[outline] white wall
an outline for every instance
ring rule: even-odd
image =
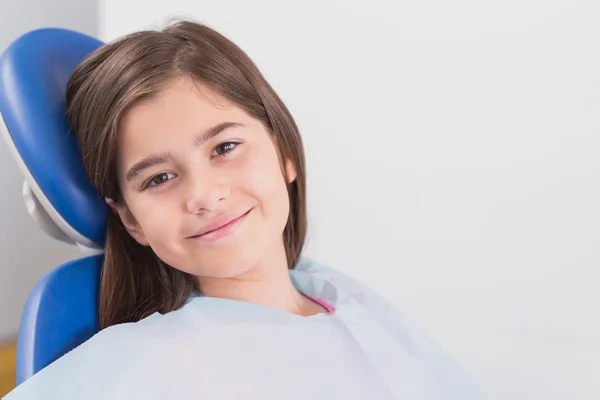
[[[0,186],[2,194],[0,203],[0,342],[16,334],[24,304],[30,291],[35,284],[46,272],[68,260],[80,256],[80,252],[73,246],[64,245],[50,238],[40,230],[27,213],[21,195],[22,175],[17,166],[4,141],[0,138]],[[21,0],[17,1],[3,1],[0,7],[0,53],[20,35],[37,28],[55,26],[78,30],[93,35],[98,35],[98,1],[62,0]]]
[[[170,16],[190,16],[212,25],[242,46],[253,58],[290,107],[302,130],[308,152],[311,225],[309,253],[367,282],[416,319],[425,330],[484,385],[493,399],[600,399],[600,290],[600,101],[600,2],[567,0],[449,1],[389,2],[380,1],[174,0],[101,0],[101,37],[106,40],[142,28],[159,26]]]

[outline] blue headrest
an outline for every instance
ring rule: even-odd
[[[0,58],[0,129],[4,128],[9,147],[15,154],[33,192],[57,225],[74,241],[88,247],[104,247],[106,205],[93,188],[86,177],[79,152],[66,120],[65,93],[67,80],[76,66],[83,58],[103,43],[98,40],[80,33],[58,28],[46,28],[30,32],[17,39]],[[1,127],[3,119],[6,127]]]

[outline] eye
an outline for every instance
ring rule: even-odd
[[[161,185],[174,178],[176,174],[165,172],[158,174],[151,178],[145,186],[145,188],[148,187],[156,187]]]
[[[215,157],[223,155],[230,152],[236,148],[239,144],[240,143],[234,142],[225,142],[216,146],[213,151],[211,155],[213,157]]]

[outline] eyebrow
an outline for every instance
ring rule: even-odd
[[[126,175],[126,179],[129,183],[144,170],[155,165],[167,163],[171,160],[171,153],[157,153],[146,157],[133,165],[128,171]],[[195,147],[199,147],[203,145],[211,139],[226,130],[236,128],[243,126],[242,124],[234,122],[224,122],[208,129],[195,137],[193,144]]]
[[[132,166],[128,171],[126,175],[127,182],[130,182],[144,170],[155,165],[162,164],[166,163],[170,161],[171,157],[169,153],[161,153],[159,154],[154,154],[146,157]]]
[[[227,130],[244,126],[242,124],[234,122],[224,122],[206,130],[206,131],[200,134],[195,138],[194,142],[194,146],[200,147],[201,146],[214,137],[226,130]]]

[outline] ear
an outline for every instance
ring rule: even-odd
[[[289,184],[295,181],[297,177],[297,172],[295,167],[292,161],[288,158],[286,161],[285,169],[287,173],[287,183]]]
[[[129,209],[125,204],[116,204],[113,200],[109,198],[105,198],[106,203],[118,214],[125,228],[130,235],[139,243],[144,246],[149,246],[149,243],[145,236],[143,231],[141,227]]]

